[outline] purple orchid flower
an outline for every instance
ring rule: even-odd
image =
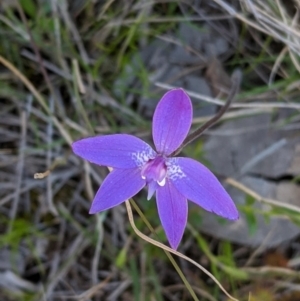
[[[157,105],[153,118],[153,139],[156,148],[156,152],[146,143],[135,136],[124,134],[118,134],[92,137],[83,139],[73,143],[73,150],[75,154],[93,163],[106,166],[113,167],[113,170],[104,180],[93,201],[90,212],[92,214],[114,207],[137,194],[143,187],[148,186],[148,201],[156,191],[156,197],[159,216],[169,242],[173,249],[177,249],[178,245],[182,238],[187,221],[188,209],[187,199],[192,201],[206,210],[228,219],[234,220],[238,218],[239,214],[231,198],[215,176],[203,165],[193,159],[182,157],[169,157],[173,152],[178,149],[186,137],[190,129],[192,120],[192,104],[190,99],[183,89],[175,89],[166,93]]]

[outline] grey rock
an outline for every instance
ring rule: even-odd
[[[272,116],[268,114],[248,117],[227,122],[217,129],[212,131],[204,146],[205,156],[212,166],[213,170],[222,175],[236,178],[240,182],[264,197],[276,199],[281,202],[291,203],[300,207],[300,187],[293,183],[285,181],[277,181],[281,176],[292,173],[297,176],[300,172],[300,141],[297,134],[289,138],[286,131],[275,129],[272,123]],[[223,239],[246,245],[257,246],[262,244],[266,247],[273,247],[291,239],[300,233],[300,228],[285,217],[276,216],[272,215],[268,222],[262,214],[256,213],[257,231],[251,236],[245,215],[241,214],[240,219],[235,222],[229,222],[224,225],[219,223],[218,219],[212,214],[203,214],[202,231]],[[226,188],[231,195],[236,204],[245,204],[245,194],[241,191],[228,186]],[[270,206],[256,201],[254,206],[266,213],[270,210]]]
[[[283,217],[271,217],[270,220],[266,219],[263,215],[259,214],[256,215],[256,230],[254,234],[249,233],[249,226],[243,212],[238,221],[228,221],[225,225],[218,220],[213,214],[205,213],[201,225],[201,230],[208,234],[237,243],[256,247],[262,244],[267,248],[276,246],[297,236],[300,232],[300,228],[289,220]],[[274,198],[284,194],[283,190],[290,196],[284,200],[294,203],[300,199],[300,188],[293,184],[287,183],[280,185],[275,184],[266,180],[252,177],[243,177],[241,182],[261,195],[265,197]],[[245,203],[245,194],[238,189],[226,187],[228,191],[237,205]],[[254,205],[257,209],[267,212],[270,210],[270,206],[263,203],[256,202]]]
[[[292,164],[295,153],[296,144],[300,142],[299,138],[286,138],[286,132],[277,130],[272,128],[271,117],[269,113],[231,121],[227,122],[217,129],[213,135],[209,137],[204,146],[205,156],[208,161],[212,162],[218,172],[227,176],[239,175],[250,161],[261,155],[261,159],[253,163],[245,172],[254,174],[258,174],[265,177],[276,178],[286,174]],[[298,173],[300,173],[300,164],[298,168]]]

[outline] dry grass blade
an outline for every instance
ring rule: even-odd
[[[224,181],[227,183],[239,189],[247,194],[251,196],[258,201],[261,202],[267,203],[267,204],[281,208],[287,209],[295,212],[300,213],[300,207],[290,204],[281,202],[273,199],[263,197],[257,193],[253,190],[247,187],[243,184],[239,182],[232,178],[228,178]]]
[[[68,144],[71,145],[73,141],[71,137],[64,127],[58,120],[51,112],[48,107],[44,99],[31,82],[13,65],[10,62],[0,55],[0,62],[18,77],[23,83],[32,93],[46,112],[47,112],[53,121],[53,122],[57,127],[61,134],[65,139]]]
[[[214,2],[224,9],[226,12],[235,17],[244,23],[254,28],[259,31],[272,36],[287,45],[291,48],[297,53],[299,53],[299,44],[290,40],[286,35],[286,33],[294,36],[296,41],[299,40],[300,34],[299,32],[290,26],[286,26],[283,22],[277,20],[268,12],[263,11],[258,5],[264,2],[260,1],[252,1],[244,0],[240,3],[244,4],[245,8],[249,10],[248,12],[253,13],[255,15],[257,22],[251,20],[242,13],[238,12],[234,7],[222,0],[214,0]]]
[[[19,205],[20,196],[20,192],[21,188],[24,169],[25,152],[27,141],[28,117],[29,119],[30,112],[28,109],[30,106],[31,99],[28,99],[27,110],[23,110],[21,113],[20,123],[21,127],[21,135],[19,151],[19,156],[16,173],[16,187],[14,200],[12,204],[10,216],[10,221],[9,225],[8,232],[11,232],[13,223],[14,223],[16,217],[17,209]]]
[[[111,280],[114,275],[112,274],[109,275],[109,276],[99,283],[93,286],[85,292],[84,292],[79,296],[75,298],[79,300],[80,301],[85,301],[89,300],[100,290],[104,287],[105,287],[107,283]]]
[[[232,108],[260,108],[265,109],[282,108],[295,109],[300,110],[300,104],[296,103],[282,103],[278,102],[272,103],[271,102],[263,103],[254,102],[250,103],[242,103],[236,102],[231,105]],[[222,106],[226,105],[225,104],[225,102],[219,99],[207,96],[202,94],[196,93],[192,91],[186,90],[186,91],[190,96],[195,98],[196,99],[202,100],[206,102]],[[168,84],[157,82],[154,84],[159,87],[163,88],[167,90],[176,88],[177,87]]]

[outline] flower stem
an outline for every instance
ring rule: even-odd
[[[209,277],[213,280],[229,299],[235,301],[239,301],[239,300],[230,295],[225,289],[215,276],[201,265],[187,256],[161,243],[147,236],[140,231],[139,231],[134,222],[134,220],[131,206],[129,201],[127,199],[125,202],[129,220],[131,226],[137,235],[144,240],[160,248],[169,253],[171,253],[180,257],[191,263],[198,268]],[[197,296],[194,294],[192,294],[192,296]],[[143,214],[145,220],[147,219],[146,218]],[[151,225],[150,224],[149,221],[147,224]],[[199,299],[195,299],[193,300],[197,300]]]
[[[189,283],[185,276],[176,262],[173,257],[168,251],[164,250],[165,253],[172,264],[188,290],[195,301],[199,301],[199,300],[190,284]],[[130,202],[139,215],[152,233],[156,235],[155,231],[154,229],[145,216],[136,203],[133,199],[130,199]]]
[[[242,75],[241,71],[238,69],[233,72],[233,73],[231,77],[232,86],[230,92],[226,101],[223,107],[219,110],[215,116],[214,116],[203,125],[199,128],[197,129],[187,137],[180,147],[171,154],[171,157],[178,155],[182,150],[182,149],[197,138],[206,130],[217,122],[227,110],[235,97],[239,89],[241,81]]]

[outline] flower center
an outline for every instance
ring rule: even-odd
[[[150,199],[156,190],[158,186],[164,186],[166,181],[167,167],[165,163],[165,159],[161,156],[157,156],[156,158],[148,160],[141,170],[141,177],[146,180],[146,182],[148,186],[148,200]]]

